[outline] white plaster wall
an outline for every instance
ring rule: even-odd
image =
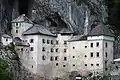
[[[65,36],[58,34],[58,37],[55,37],[43,35],[28,35],[23,37],[25,41],[26,39],[30,44],[30,47],[34,47],[34,51],[30,51],[27,56],[29,57],[27,59],[29,60],[27,65],[30,70],[35,73],[38,73],[39,75],[51,77],[59,77],[68,74],[70,72],[74,71],[78,71],[83,75],[87,74],[90,71],[103,71],[105,59],[104,55],[105,51],[109,51],[107,52],[112,54],[107,54],[109,55],[107,59],[110,61],[112,61],[113,53],[113,42],[114,38],[101,36],[95,37],[89,37],[87,41],[81,41],[67,42],[67,43],[65,46],[64,42],[71,38],[71,36]],[[104,45],[107,40],[108,44],[108,48],[106,50],[104,46]],[[96,57],[96,52],[99,52],[100,57]],[[58,61],[55,61],[55,56],[59,56]],[[30,38],[31,39],[34,39],[34,43],[30,43]],[[53,56],[54,60],[52,61],[50,61],[50,57]],[[90,53],[93,52],[93,56],[95,57],[90,57]],[[99,47],[96,47],[96,43],[99,42]],[[42,47],[45,47],[45,52],[42,51]],[[55,49],[54,50],[54,52],[50,52],[51,48]],[[42,60],[42,56],[45,55],[45,60]],[[45,39],[45,43],[43,45],[42,40],[43,39]],[[59,49],[58,52],[55,52],[56,47],[57,48]],[[90,47],[90,44],[93,43],[93,48]],[[67,57],[67,60],[65,61],[64,62],[64,57]],[[56,41],[57,39],[59,43],[57,46]],[[49,40],[50,42],[49,44],[47,44],[47,40]],[[64,52],[64,49],[67,49],[67,52]],[[53,40],[53,45],[52,43],[51,45],[51,40]],[[58,66],[56,66],[56,63],[58,63]],[[99,64],[99,66],[96,66],[96,64]],[[66,65],[66,67],[63,67],[63,65]],[[31,67],[33,64],[33,68]],[[87,48],[84,47],[87,46]],[[87,66],[84,65],[87,64]],[[93,64],[93,66],[90,65]],[[84,56],[86,55],[87,57]],[[74,56],[75,58],[72,57]],[[74,46],[74,50],[73,48]],[[24,56],[26,56],[25,54]],[[73,66],[74,65],[76,66]]]
[[[102,55],[103,57],[102,44],[102,40],[97,40],[99,41],[84,41],[70,42],[70,48],[71,46],[70,50],[70,54],[69,52],[70,56],[70,68],[71,66],[70,70],[73,71],[78,71],[78,69],[81,73],[81,74],[85,75],[84,74],[90,71],[98,70],[103,68],[103,64],[102,63],[103,59]],[[96,52],[99,52],[100,56],[101,57],[96,57]],[[96,47],[96,43],[99,42],[99,47]],[[90,47],[90,43],[93,43],[93,48]],[[93,57],[90,56],[90,53],[93,52]],[[97,65],[96,67],[96,64],[100,64],[99,68]],[[74,63],[76,66],[73,66]],[[87,48],[84,47],[87,46]],[[75,47],[75,49],[72,48]],[[75,56],[75,58],[72,57]],[[87,64],[87,66],[84,65]],[[93,64],[93,66],[90,65]],[[86,55],[87,57],[84,56]]]
[[[22,39],[24,37],[22,35],[24,31],[25,31],[32,26],[34,25],[32,24],[23,22],[19,22],[17,27],[15,24],[17,23],[12,23],[12,28],[11,33],[13,37],[13,38],[18,37]],[[16,30],[18,30],[18,33],[16,33]]]
[[[69,62],[68,64],[69,60],[69,55],[68,51],[69,53],[68,46],[69,48],[69,43],[66,45],[64,45],[64,40],[68,40],[71,36],[64,36],[58,35],[57,39],[56,37],[47,36],[39,35],[39,42],[40,46],[39,44],[38,55],[38,73],[42,75],[45,75],[51,77],[62,76],[66,73],[68,73],[69,69]],[[54,42],[53,46],[52,44],[46,44],[48,43],[43,44],[42,42],[42,38],[43,39],[47,40],[45,41],[49,40],[53,40],[53,44]],[[46,60],[42,60],[42,55],[44,54],[46,58]],[[45,47],[46,49],[46,51],[44,52],[42,52],[42,47]],[[50,61],[50,56],[53,56],[54,60],[52,61]],[[50,52],[51,47],[52,48],[54,49],[54,52]],[[55,61],[55,57],[58,56],[58,61]],[[67,57],[67,61],[64,61],[64,57]],[[57,49],[59,49],[58,52],[55,52],[55,49],[59,48]],[[65,47],[67,50],[67,51],[65,54],[64,49]],[[58,40],[58,44],[56,44],[56,40]],[[56,66],[56,63],[58,63],[58,66]],[[63,67],[63,65],[66,65],[66,67]]]
[[[12,42],[12,38],[2,37],[1,40],[3,44],[3,45],[7,45],[11,43]],[[8,41],[5,40],[8,39]]]
[[[34,50],[33,51],[29,51],[29,56],[28,54],[29,59],[28,66],[29,64],[28,68],[34,73],[37,73],[37,61],[38,49],[39,49],[38,46],[39,45],[38,42],[39,38],[38,40],[38,35],[26,35],[28,36],[24,36],[24,40],[28,40],[26,41],[31,45],[29,46],[34,48]],[[32,43],[30,43],[30,39],[34,39],[34,42]],[[33,65],[33,69],[32,67]]]
[[[104,40],[103,45],[104,49],[103,53],[104,51],[104,62],[105,64],[105,61],[107,61],[107,65],[104,64],[104,67],[105,68],[109,69],[107,71],[110,69],[111,64],[113,61],[113,41]],[[105,45],[107,42],[108,46],[106,49]],[[107,52],[108,57],[105,56],[105,53]]]
[[[70,65],[69,65],[69,57],[70,55],[69,55],[69,46],[70,46],[69,42],[67,42],[67,44],[64,44],[64,41],[66,41],[69,40],[72,37],[72,35],[61,35],[61,34],[58,34],[58,36],[57,39],[55,39],[59,41],[59,45],[56,45],[56,47],[58,47],[59,48],[59,54],[58,55],[60,59],[59,60],[58,62],[59,63],[59,66],[56,67],[56,66],[55,66],[55,73],[54,76],[62,76],[68,74],[69,71]],[[64,57],[67,57],[67,60],[66,61],[64,61]],[[66,49],[67,50],[67,52],[64,52],[64,49]],[[65,67],[62,66],[65,65]],[[55,65],[55,64],[54,64]]]

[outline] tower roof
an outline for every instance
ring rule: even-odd
[[[98,35],[110,36],[114,37],[114,35],[110,29],[110,26],[105,25],[101,23],[100,23],[94,28],[93,29],[88,35],[89,36],[100,36]]]
[[[23,14],[13,20],[12,22],[23,22],[30,23],[34,23],[28,18],[26,18],[28,17],[24,15],[26,14]]]

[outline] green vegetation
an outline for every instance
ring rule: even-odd
[[[10,71],[9,67],[8,62],[0,58],[0,80],[13,80],[12,77],[12,73]]]

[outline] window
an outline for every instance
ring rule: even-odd
[[[58,63],[56,63],[56,66],[58,66]]]
[[[75,66],[75,64],[72,65]]]
[[[88,55],[85,55],[85,59],[87,56]]]
[[[58,48],[57,47],[56,52],[58,52]]]
[[[32,67],[33,69],[33,64]]]
[[[65,46],[67,43],[67,41],[64,41]]]
[[[59,44],[58,40],[57,42],[56,40],[56,44]]]
[[[106,49],[108,46],[107,41],[105,44]]]
[[[47,44],[51,43],[50,42],[50,40],[47,40]]]
[[[50,61],[53,61],[53,56],[51,56],[50,59]]]
[[[96,66],[99,66],[99,64],[96,64]]]
[[[90,65],[93,66],[93,64]]]
[[[87,46],[84,47],[87,48]]]
[[[21,48],[21,51],[23,51],[23,48]]]
[[[106,58],[108,55],[106,51],[105,56]]]
[[[64,61],[68,60],[67,59],[67,57],[64,57]]]
[[[8,39],[5,40],[8,41]]]
[[[63,65],[63,67],[66,67],[66,65]]]
[[[91,47],[93,47],[93,43],[91,43]]]
[[[51,52],[54,52],[54,50],[55,49],[51,48]]]
[[[106,71],[109,69],[105,68],[105,72]]]
[[[73,48],[74,49],[75,49],[74,45]]]
[[[64,49],[64,52],[67,52],[67,49]]]
[[[42,47],[42,51],[44,52],[45,51],[45,47]]]
[[[35,49],[32,47],[31,46],[30,51],[33,51]]]
[[[45,43],[45,39],[42,39],[42,43]]]
[[[30,39],[30,43],[33,43],[34,41],[34,39]]]
[[[99,57],[99,53],[98,51],[96,56]]]
[[[56,55],[55,60],[58,61],[58,56],[57,57]]]
[[[51,40],[51,44],[53,44],[53,40]]]
[[[107,61],[105,61],[105,64],[107,64]]]
[[[97,42],[96,45],[96,47],[99,47],[99,42]]]
[[[87,66],[87,64],[84,65]]]
[[[75,58],[75,56],[72,57]]]
[[[93,57],[93,52],[91,52],[91,57]]]
[[[45,55],[43,55],[42,58],[42,60],[45,60]]]
[[[18,23],[16,23],[16,26],[18,26]]]
[[[18,30],[16,30],[16,33],[18,33]]]

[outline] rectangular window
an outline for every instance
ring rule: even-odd
[[[72,57],[75,58],[75,56]]]
[[[42,43],[45,43],[45,39],[42,39]]]
[[[84,47],[87,48],[87,46]]]
[[[64,49],[64,52],[67,52],[67,49]]]
[[[67,57],[64,57],[64,61],[68,60],[67,59]]]
[[[67,41],[64,41],[65,46],[67,43]]]
[[[99,66],[99,64],[96,64],[96,66]]]
[[[16,30],[16,33],[18,33],[18,30]]]
[[[21,48],[21,51],[23,51],[23,48]]]
[[[50,40],[47,40],[47,44],[51,43],[50,42]]]
[[[99,47],[99,42],[97,42],[96,45],[96,47]]]
[[[32,67],[33,69],[33,64]]]
[[[74,49],[75,49],[74,45],[73,48]]]
[[[51,40],[51,44],[53,44],[53,40]]]
[[[72,65],[75,66],[75,64]]]
[[[42,58],[42,60],[45,60],[45,55],[43,55]]]
[[[99,53],[98,51],[96,56],[99,57]]]
[[[44,52],[45,51],[45,47],[42,47],[42,51]]]
[[[58,61],[58,56],[57,57],[56,55],[55,60]]]
[[[57,47],[56,52],[58,52],[58,48]]]
[[[66,67],[66,65],[63,65],[63,67]]]
[[[31,46],[30,51],[33,51],[35,49],[32,47]]]
[[[105,44],[106,49],[108,46],[107,41]]]
[[[58,63],[56,63],[56,66],[58,66]]]
[[[105,57],[108,57],[107,51],[105,54]]]
[[[58,40],[57,39],[56,44],[59,44]]]
[[[30,43],[33,43],[34,41],[34,39],[30,39]]]
[[[91,52],[91,57],[93,57],[93,52]]]
[[[84,65],[87,66],[87,64]]]
[[[90,65],[93,66],[93,64]]]
[[[8,39],[5,40],[8,41]]]
[[[54,50],[55,49],[51,48],[51,52],[54,52]]]
[[[53,61],[53,56],[51,56],[50,59],[50,61]]]
[[[92,42],[90,46],[93,47],[93,43]]]
[[[105,71],[109,70],[107,69],[109,68],[105,68]]]
[[[18,23],[16,23],[16,26],[18,26]]]

